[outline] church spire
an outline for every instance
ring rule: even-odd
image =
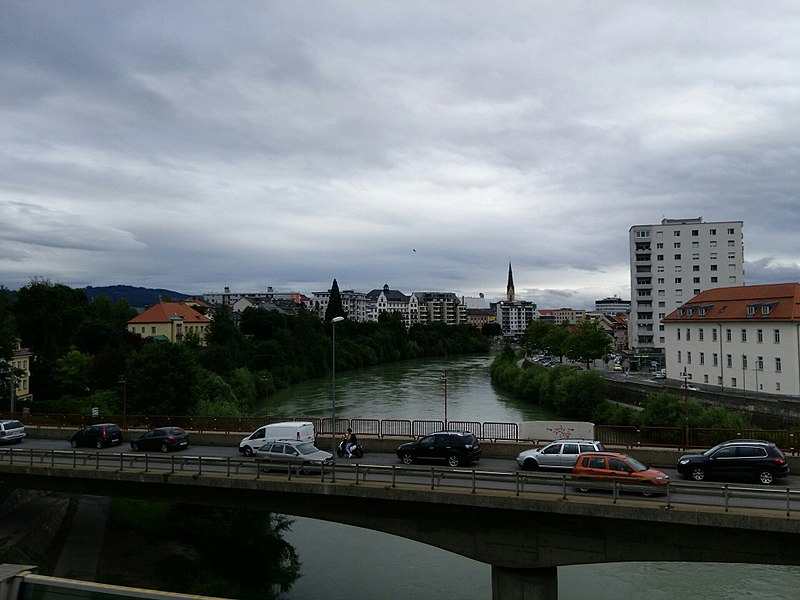
[[[515,293],[511,263],[509,260],[508,278],[507,287],[507,302],[515,302]]]

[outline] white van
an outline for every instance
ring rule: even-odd
[[[253,456],[257,450],[267,442],[285,440],[291,440],[315,443],[315,432],[313,423],[305,421],[293,421],[270,424],[261,427],[249,435],[243,438],[239,444],[239,452],[249,456]]]

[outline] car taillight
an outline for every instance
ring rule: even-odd
[[[105,427],[102,431],[102,438],[106,439],[105,438],[107,437],[107,433],[105,429]]]
[[[166,438],[170,441],[174,441],[176,439],[175,436],[171,435]]]
[[[774,459],[774,462],[779,465],[783,466],[786,462],[785,458],[781,457],[778,457]]]

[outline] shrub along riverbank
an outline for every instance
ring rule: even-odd
[[[494,359],[490,371],[493,384],[527,402],[536,404],[553,411],[567,419],[587,421],[607,425],[683,427],[687,409],[682,397],[663,391],[648,397],[640,410],[612,402],[608,397],[608,388],[602,376],[596,372],[577,370],[570,366],[543,367],[534,364],[521,368],[518,364],[523,357],[507,349]],[[693,400],[688,401],[688,427],[747,428],[752,428],[752,424],[741,414],[718,407],[705,407]]]

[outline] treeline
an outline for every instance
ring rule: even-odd
[[[565,365],[552,368],[531,365],[526,368],[519,368],[518,363],[522,358],[508,349],[495,358],[490,369],[493,384],[526,401],[548,408],[565,418],[592,422],[607,425],[683,427],[687,412],[687,407],[683,398],[667,392],[662,392],[649,396],[640,410],[609,401],[606,383],[600,374],[593,371],[579,371]],[[693,428],[752,428],[752,424],[740,414],[718,407],[705,407],[693,400],[688,400],[688,424]]]
[[[272,391],[303,380],[326,376],[332,368],[332,326],[301,306],[294,315],[254,308],[246,308],[237,327],[228,306],[213,311],[205,342],[193,336],[178,344],[142,338],[127,331],[127,321],[137,314],[124,299],[113,302],[103,295],[89,301],[84,291],[42,280],[35,280],[15,293],[0,287],[0,359],[9,361],[13,339],[17,337],[32,351],[31,380],[35,412],[85,412],[96,406],[105,414],[122,414],[123,395],[129,414],[226,415],[250,414],[267,387]],[[487,352],[491,341],[472,326],[416,325],[407,330],[398,315],[383,313],[378,322],[360,323],[345,320],[336,325],[336,371],[406,359]],[[8,402],[8,385],[0,385],[0,401]]]

